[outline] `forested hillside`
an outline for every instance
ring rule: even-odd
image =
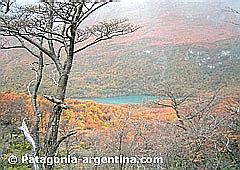
[[[192,92],[195,90],[211,90],[212,87],[228,85],[228,93],[232,93],[239,88],[240,80],[240,71],[238,67],[240,62],[239,40],[236,38],[231,40],[220,41],[213,44],[208,49],[200,46],[173,46],[161,47],[157,46],[141,47],[118,45],[99,46],[100,51],[96,56],[95,52],[86,52],[76,57],[70,82],[68,89],[68,96],[74,98],[98,96],[114,96],[129,95],[150,94],[148,95],[160,94],[162,85],[170,83],[180,87],[180,86]],[[28,83],[34,78],[34,74],[30,69],[29,65],[34,61],[20,53],[19,56],[5,57],[1,60],[2,68],[1,91],[5,91],[9,90],[16,91],[26,91]],[[54,83],[50,77],[58,76],[55,69],[54,71],[50,65],[45,68],[47,71],[44,76],[43,86],[41,90],[42,93],[53,93]],[[18,57],[22,57],[21,61]],[[11,55],[11,52],[6,53]]]
[[[137,105],[133,106],[125,105],[105,105],[99,104],[89,101],[82,102],[78,100],[73,100],[67,99],[66,103],[71,107],[67,110],[63,111],[59,129],[59,133],[60,137],[64,136],[67,132],[76,131],[76,135],[70,138],[63,143],[59,149],[57,155],[60,156],[67,154],[74,156],[93,156],[97,155],[112,156],[120,153],[124,155],[146,156],[151,157],[161,156],[165,161],[161,164],[126,164],[126,169],[136,168],[139,166],[148,169],[155,169],[160,166],[178,170],[186,167],[192,169],[204,168],[211,169],[216,167],[237,170],[238,168],[236,163],[239,157],[239,131],[235,128],[239,122],[239,113],[237,110],[240,104],[239,99],[239,93],[231,97],[225,97],[220,94],[216,96],[215,92],[204,95],[200,95],[196,98],[190,98],[176,107],[163,107],[159,104],[147,105]],[[0,167],[30,169],[31,164],[21,164],[11,165],[7,163],[8,157],[13,154],[20,157],[30,151],[31,146],[24,140],[24,136],[17,130],[23,118],[28,117],[27,123],[30,129],[34,123],[30,121],[34,115],[31,106],[31,100],[28,94],[23,93],[19,94],[9,93],[0,93],[0,120],[1,138],[0,142],[1,152]],[[51,104],[48,100],[41,97],[38,99],[42,113],[40,128],[40,139],[44,139],[47,128],[46,124],[50,114]],[[108,164],[97,165],[91,164],[70,164],[56,165],[56,168],[61,168],[79,169],[83,168],[90,169],[97,167],[101,170],[105,170],[109,168]],[[158,101],[164,105],[170,105],[174,102],[170,99]],[[113,164],[112,167],[119,168],[120,164]]]
[[[98,45],[91,48],[76,55],[67,95],[74,98],[94,96],[111,96],[145,94],[155,94],[160,93],[160,85],[170,82],[177,84],[184,82],[184,87],[190,90],[195,89],[207,90],[213,86],[227,84],[231,92],[235,90],[239,83],[239,69],[236,68],[239,64],[239,32],[238,26],[230,22],[237,22],[238,18],[232,13],[223,11],[227,6],[236,5],[232,2],[226,2],[212,1],[207,6],[205,2],[172,2],[166,3],[162,1],[156,1],[150,5],[145,2],[128,4],[120,3],[123,8],[118,8],[118,13],[122,14],[122,18],[127,18],[140,24],[142,28],[132,36],[120,37]],[[1,86],[0,90],[25,91],[29,82],[34,78],[34,72],[31,71],[30,64],[36,60],[27,53],[22,50],[10,51],[0,51],[1,60],[0,63],[0,70],[2,77],[0,81]],[[43,87],[40,91],[45,94],[54,93],[53,89],[54,83],[51,78],[55,76],[57,78],[57,72],[47,59],[45,62],[50,65],[45,67],[46,72],[44,76]],[[115,9],[114,4],[109,4],[109,8],[104,12],[100,10],[97,14],[87,19],[84,24],[93,24],[95,20],[105,20],[117,17],[113,10]]]
[[[55,1],[0,0],[0,170],[85,170],[158,170],[162,169],[175,170],[239,170],[240,164],[240,22],[240,2],[233,0],[151,0],[122,0],[117,2]]]

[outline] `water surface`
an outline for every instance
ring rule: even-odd
[[[89,100],[94,101],[101,104],[143,104],[149,102],[154,101],[160,98],[157,96],[140,95],[137,96],[123,96],[107,97],[85,98],[81,98],[79,99],[84,101]]]

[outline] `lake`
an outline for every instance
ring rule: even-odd
[[[101,97],[85,98],[81,98],[79,99],[84,101],[89,100],[97,102],[95,103],[106,104],[143,104],[147,102],[155,101],[156,100],[160,98],[157,96],[140,95],[136,96],[123,96],[107,97]]]

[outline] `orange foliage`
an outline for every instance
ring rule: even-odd
[[[60,133],[64,133],[71,130],[76,130],[81,134],[85,132],[90,133],[90,131],[97,130],[102,132],[106,134],[110,133],[109,129],[115,128],[113,129],[117,130],[121,129],[126,116],[131,111],[131,121],[144,120],[150,121],[154,120],[167,121],[171,121],[176,119],[174,112],[169,108],[153,108],[140,106],[130,107],[132,106],[99,104],[91,101],[83,101],[67,99],[65,101],[68,106],[71,108],[67,110],[63,110],[60,122]],[[29,121],[30,128],[34,116],[31,103],[31,98],[27,94],[23,93],[18,94],[10,92],[5,93],[0,93],[0,103],[1,117],[6,117],[9,113],[6,111],[10,109],[17,121],[14,123],[19,126],[21,122],[25,116]],[[40,96],[38,98],[39,108],[42,114],[40,125],[40,130],[43,135],[46,130],[48,121],[51,111],[52,107],[52,103]],[[133,134],[129,131],[129,140]],[[18,112],[15,111],[19,109],[23,109]],[[16,104],[12,108],[11,104]],[[17,103],[21,103],[21,105]]]
[[[8,101],[12,100],[16,100],[17,99],[17,95],[16,97],[15,93],[9,92],[5,92],[7,93],[0,93],[0,98],[1,102],[3,100],[10,100]]]

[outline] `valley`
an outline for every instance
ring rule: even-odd
[[[154,1],[145,8],[147,2],[141,3],[126,4],[120,3],[123,8],[119,8],[118,12],[122,14],[122,18],[127,18],[132,21],[137,22],[142,28],[138,31],[130,36],[119,37],[102,43],[88,49],[76,55],[70,80],[67,95],[72,98],[89,97],[124,96],[129,95],[160,95],[162,85],[172,83],[184,86],[184,91],[188,90],[192,92],[196,89],[201,90],[207,90],[217,86],[227,85],[230,92],[239,88],[239,71],[238,67],[239,63],[239,30],[238,26],[228,22],[237,22],[239,17],[232,13],[222,11],[226,8],[236,4],[230,1],[213,1],[207,5],[205,1],[201,2],[174,2],[168,3],[162,1]],[[34,77],[34,73],[30,70],[30,64],[36,60],[26,52],[20,49],[16,52],[9,50],[0,52],[1,59],[0,63],[1,69],[0,91],[11,91],[26,92],[28,84]],[[58,77],[56,70],[51,64],[45,67],[46,72],[44,76],[43,85],[40,90],[42,94],[54,94],[54,82],[50,77],[54,76]],[[109,4],[108,10],[102,12],[101,10],[96,15],[89,18],[83,25],[91,24],[96,20],[107,20],[118,16],[111,12],[115,9],[114,4]],[[45,59],[46,64],[52,62]],[[203,15],[201,11],[205,11]],[[139,15],[132,15],[135,13]]]
[[[13,15],[14,11],[8,11],[2,12],[7,6],[0,9],[0,23],[6,30],[0,28],[0,169],[15,170],[41,169],[106,170],[114,169],[119,170],[150,170],[163,169],[180,170],[184,169],[195,170],[220,169],[225,170],[239,170],[240,159],[240,66],[240,11],[240,3],[234,0],[151,0],[140,0],[132,1],[125,0],[118,2],[109,3],[102,6],[98,3],[74,2],[42,2],[35,6],[15,7],[20,14]],[[97,165],[93,163],[85,164],[54,164],[50,165],[34,163],[23,164],[19,162],[14,165],[8,161],[12,154],[20,157],[26,154],[41,155],[46,157],[59,156],[72,156],[80,158],[85,156],[94,158],[111,156],[162,157],[163,163],[136,164],[124,163]]]

